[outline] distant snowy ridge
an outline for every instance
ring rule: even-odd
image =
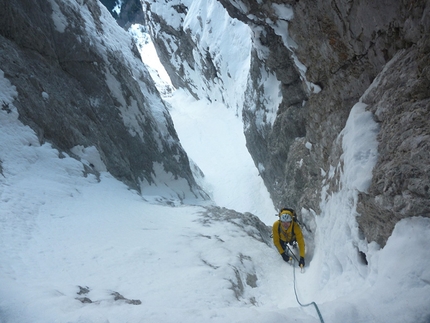
[[[251,38],[249,28],[237,20],[230,17],[219,2],[214,0],[204,1],[190,1],[186,2],[175,0],[167,3],[155,1],[145,1],[144,6],[145,14],[158,50],[162,50],[160,57],[172,80],[174,86],[178,88],[185,88],[197,98],[220,102],[233,109],[240,116],[243,103],[250,63]]]

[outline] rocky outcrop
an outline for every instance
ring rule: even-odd
[[[363,102],[369,104],[368,109],[375,114],[375,120],[381,124],[379,138],[379,157],[369,192],[362,192],[358,206],[360,227],[369,241],[376,241],[383,246],[396,223],[401,218],[419,215],[430,216],[429,193],[429,96],[429,62],[430,1],[401,2],[392,0],[375,3],[356,1],[266,1],[262,4],[246,0],[238,1],[220,0],[231,15],[249,24],[254,31],[255,43],[262,43],[270,51],[263,59],[265,65],[275,73],[283,88],[283,100],[273,127],[266,128],[266,136],[258,136],[254,130],[247,145],[263,147],[250,149],[255,159],[263,164],[261,173],[267,184],[277,205],[285,203],[294,207],[312,209],[318,211],[319,185],[314,185],[315,181],[320,182],[331,167],[338,164],[341,152],[336,139],[343,128],[352,106],[363,96]],[[317,94],[302,90],[310,96],[298,95],[300,88],[292,88],[293,79],[286,81],[287,62],[291,62],[291,54],[286,54],[281,46],[290,47],[300,62],[306,66],[306,80],[321,87],[321,91]],[[281,42],[279,28],[283,20],[288,20],[288,33],[295,43]],[[278,14],[289,9],[294,13],[294,18],[286,19]],[[291,182],[294,190],[299,190],[299,196],[289,192]],[[267,151],[271,157],[261,157],[261,151]],[[297,102],[287,102],[288,97],[297,98]],[[379,80],[365,93],[377,76]],[[313,148],[308,151],[302,147],[307,144]],[[308,166],[303,169],[301,159]],[[274,172],[266,172],[271,169],[279,170]],[[306,102],[302,107],[300,101]]]
[[[361,215],[358,219],[359,224],[370,240],[384,244],[384,238],[390,235],[396,223],[404,217],[421,216],[430,217],[430,111],[430,60],[429,55],[430,43],[428,37],[421,39],[410,48],[399,51],[387,65],[374,82],[378,85],[373,87],[364,95],[363,100],[375,115],[376,119],[381,125],[381,130],[379,136],[379,160],[374,169],[374,176],[369,192],[359,194],[358,210]]]
[[[18,95],[13,104],[18,110],[21,121],[35,130],[41,143],[48,141],[61,151],[78,158],[76,147],[95,147],[108,171],[118,179],[139,190],[145,189],[154,184],[157,175],[164,174],[181,189],[172,188],[172,198],[202,197],[206,196],[196,184],[191,172],[187,155],[181,147],[170,116],[130,37],[115,22],[104,7],[94,0],[72,2],[28,0],[10,1],[0,0],[0,49],[1,69],[6,77],[16,88]],[[94,172],[101,171],[90,164],[89,169]],[[167,182],[161,184],[169,186]]]

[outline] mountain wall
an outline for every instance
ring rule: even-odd
[[[327,196],[341,190],[340,175],[344,172],[343,165],[342,133],[353,106],[360,101],[366,104],[379,126],[378,141],[378,156],[369,187],[358,192],[357,210],[359,227],[368,241],[377,241],[382,247],[398,221],[403,218],[420,215],[430,217],[430,129],[429,106],[430,94],[430,37],[430,1],[387,1],[379,2],[335,0],[329,1],[300,0],[254,1],[247,0],[191,1],[171,1],[167,3],[144,0],[144,9],[156,48],[175,86],[186,88],[198,98],[211,97],[218,91],[226,104],[241,109],[248,148],[277,208],[288,205],[298,210],[300,215],[319,214],[323,186],[327,187]],[[230,76],[235,80],[237,91],[243,90],[240,100],[235,102],[226,96],[231,87],[222,83],[226,79],[222,74],[223,54],[208,36],[215,34],[214,11],[219,9],[221,3],[232,19],[224,18],[223,33],[230,36],[222,46],[229,48],[231,58],[245,52],[249,58],[243,60],[247,77],[245,81],[239,74]],[[244,41],[234,36],[238,27],[243,28],[243,23],[249,28],[250,46],[243,46]]]
[[[158,184],[171,189],[169,193],[164,189],[167,198],[177,199],[194,198],[206,198],[206,194],[197,186],[190,170],[188,158],[181,146],[169,114],[130,36],[120,28],[104,6],[95,0],[62,1],[58,0],[20,0],[14,1],[0,0],[0,69],[16,89],[18,94],[13,103],[2,102],[2,109],[7,111],[12,108],[16,108],[23,123],[30,126],[38,135],[40,143],[49,142],[62,152],[85,161],[88,172],[109,171],[113,176],[145,194],[149,194]],[[96,164],[92,159],[94,147],[102,161],[101,165]]]
[[[283,188],[279,195],[273,194],[275,200],[292,202],[296,207],[317,209],[314,180],[328,182],[333,192],[340,189],[336,178],[329,179],[330,167],[336,167],[342,154],[337,139],[353,105],[360,100],[368,105],[367,109],[373,113],[375,121],[380,124],[378,160],[373,170],[373,179],[368,191],[360,192],[357,209],[359,216],[357,220],[366,238],[384,245],[394,226],[400,219],[417,215],[430,216],[430,167],[430,120],[429,116],[430,102],[430,55],[430,1],[385,1],[376,3],[365,1],[265,1],[264,5],[251,1],[238,1],[220,0],[232,16],[244,21],[254,30],[259,30],[256,41],[264,42],[270,53],[264,60],[275,72],[283,87],[290,87],[291,81],[282,79],[288,68],[283,68],[279,62],[286,61],[293,55],[307,68],[303,79],[317,85],[322,89],[317,94],[309,91],[302,107],[288,100],[297,93],[296,89],[283,92],[283,101],[278,110],[302,110],[302,132],[291,145],[286,134],[291,132],[289,125],[282,122],[286,113],[278,113],[279,127],[274,126],[271,130],[271,137],[264,143],[270,147],[285,147],[283,157],[274,159],[271,164],[280,163],[284,168],[284,176],[276,176],[277,180],[283,179]],[[281,5],[293,12],[293,17],[288,20],[288,34],[292,41],[281,42],[279,29],[285,18],[279,15]],[[280,50],[282,43],[291,50],[288,56]],[[312,147],[308,152],[302,147],[305,142],[311,143]],[[303,169],[298,162],[303,158],[308,167]],[[278,40],[267,41],[268,34]],[[267,16],[274,22],[267,23]],[[294,122],[294,116],[288,118]]]

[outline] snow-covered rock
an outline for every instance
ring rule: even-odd
[[[215,0],[180,1],[176,0],[167,2],[151,0],[143,2],[146,19],[152,38],[160,59],[169,75],[174,87],[187,89],[196,99],[203,99],[220,102],[233,109],[240,115],[243,103],[250,63],[251,40],[249,27],[237,20],[231,18],[219,2]]]
[[[62,151],[79,158],[71,149],[76,146],[95,147],[104,166],[112,175],[138,190],[153,191],[155,185],[171,187],[171,191],[166,198],[178,200],[206,198],[206,194],[197,186],[190,169],[188,157],[181,146],[168,111],[140,57],[133,40],[127,32],[120,28],[106,8],[97,1],[34,1],[1,2],[0,42],[2,46],[1,57],[1,77],[7,79],[16,89],[16,95],[8,100],[3,99],[3,105],[16,107],[20,120],[37,131],[39,143],[49,142]],[[90,164],[87,171],[98,172]],[[164,175],[162,181],[154,179],[160,174]]]

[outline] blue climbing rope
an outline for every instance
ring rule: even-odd
[[[295,267],[295,261],[297,261],[297,258],[288,246],[287,246],[291,254],[292,256],[293,254],[293,273],[294,291],[296,299],[297,302],[300,306],[305,307],[312,305],[314,305],[315,308],[320,319],[321,323],[324,323],[324,320],[320,311],[316,303],[314,302],[312,302],[308,304],[303,304],[299,301],[296,288],[296,284]]]

